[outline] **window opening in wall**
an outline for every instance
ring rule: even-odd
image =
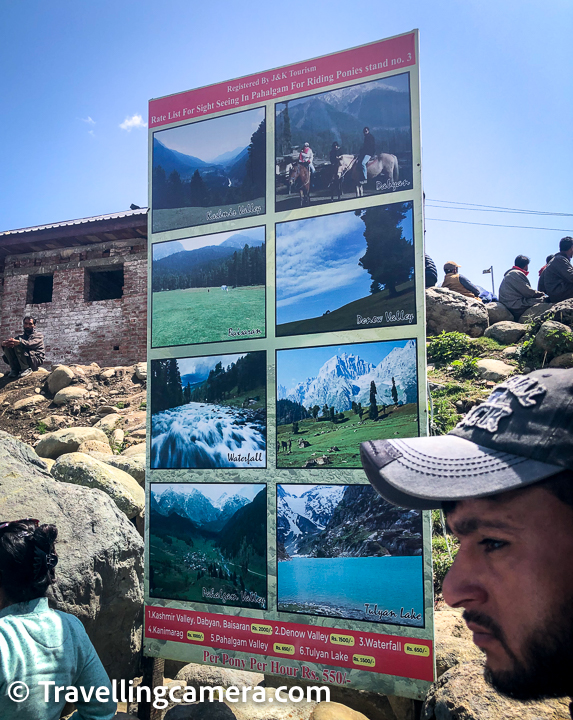
[[[26,299],[27,304],[39,304],[52,302],[53,290],[53,275],[33,275],[28,278],[27,298]]]
[[[99,301],[113,299],[117,299],[123,297],[124,272],[122,265],[118,268],[110,269],[86,268],[85,272],[84,297],[86,301]]]

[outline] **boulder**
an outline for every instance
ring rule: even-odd
[[[110,443],[116,446],[119,446],[123,444],[125,435],[123,429],[117,428],[111,432],[110,437]]]
[[[529,323],[544,315],[554,306],[550,303],[539,303],[529,308],[519,317],[518,322],[525,324],[525,323]]]
[[[515,321],[500,321],[488,327],[485,331],[484,335],[497,341],[502,344],[506,345],[516,343],[524,336],[528,329],[526,325],[514,322]]]
[[[545,312],[541,317],[541,319],[546,320],[552,319],[565,324],[573,328],[573,299],[568,299],[549,306]]]
[[[485,304],[485,306],[488,313],[489,321],[490,325],[503,321],[513,321],[514,317],[511,311],[501,302],[492,302]]]
[[[51,472],[51,470],[56,461],[54,459],[48,458],[42,458],[43,461],[46,465],[49,472]]]
[[[96,452],[104,454],[112,454],[112,451],[108,441],[104,442],[97,440],[88,440],[81,443],[77,450],[77,452],[89,454],[91,452]]]
[[[109,444],[106,435],[99,429],[91,427],[75,427],[71,428],[64,428],[44,435],[35,447],[36,453],[41,457],[46,457],[56,459],[61,455],[67,453],[76,452],[81,444],[89,440],[95,440]]]
[[[91,456],[114,467],[118,468],[130,475],[142,486],[144,486],[145,480],[146,456],[143,454],[127,456],[121,455],[105,455],[101,453],[93,453],[92,451]]]
[[[561,347],[569,341],[570,346],[569,350],[573,350],[573,333],[571,329],[568,325],[552,320],[546,320],[541,326],[535,336],[534,345],[542,351],[550,353],[554,353],[558,345]]]
[[[143,593],[143,541],[132,524],[107,495],[97,490],[56,482],[47,471],[44,463],[29,446],[0,431],[0,504],[3,518],[33,517],[57,525],[59,562],[56,571],[57,582],[52,589],[51,605],[62,611],[74,614],[82,621],[111,679],[132,678],[137,675],[141,649]]]
[[[556,368],[573,368],[573,353],[566,353],[552,359],[549,364],[549,367]]]
[[[477,365],[479,376],[482,380],[497,382],[504,380],[516,371],[516,368],[500,360],[490,359],[478,359]]]
[[[76,401],[80,401],[86,397],[88,391],[80,387],[74,386],[69,386],[57,392],[53,399],[54,404],[60,406]]]
[[[516,359],[519,355],[520,352],[518,347],[516,346],[511,346],[504,348],[501,354],[505,357],[509,359]]]
[[[104,415],[99,421],[95,423],[94,427],[98,428],[107,433],[113,431],[118,425],[122,420],[122,416],[116,413],[110,413]]]
[[[74,378],[75,375],[72,369],[64,365],[57,365],[47,379],[48,389],[52,395],[56,395],[61,390],[69,386]]]
[[[339,703],[333,702],[320,702],[314,709],[309,720],[369,720],[365,715]]]
[[[130,519],[136,516],[145,508],[145,495],[143,490],[133,477],[119,469],[83,453],[73,452],[61,456],[52,468],[52,476],[60,482],[70,483],[101,490],[110,496],[120,510]]]
[[[46,402],[47,402],[47,398],[39,394],[34,394],[36,395],[26,397],[19,400],[14,403],[13,408],[15,410],[22,410],[31,409]]]
[[[313,711],[317,704],[316,700],[309,702],[305,699],[300,702],[294,702],[288,699],[287,693],[283,690],[279,693],[282,700],[277,702],[274,688],[262,688],[265,700],[255,702],[249,697],[245,703],[242,699],[237,702],[225,701],[237,720],[310,720]]]
[[[140,444],[133,445],[129,447],[120,454],[125,457],[129,457],[135,455],[146,454],[146,443],[138,443]]]
[[[448,332],[456,331],[464,333],[472,337],[482,336],[489,323],[488,311],[481,300],[469,298],[445,288],[427,288],[426,293],[426,319],[428,335],[437,335],[444,330]]]
[[[109,405],[103,405],[99,407],[98,407],[96,413],[97,411],[98,415],[104,416],[110,414],[117,414],[117,408]]]
[[[476,662],[458,665],[449,670],[431,687],[424,704],[421,716],[423,720],[555,720],[568,718],[568,699],[562,699],[523,703],[501,695],[483,681],[483,664]]]
[[[140,362],[135,367],[135,374],[137,378],[141,381],[146,381],[147,377],[147,362]]]
[[[483,656],[481,652],[473,642],[472,635],[463,619],[461,610],[448,608],[437,612],[434,616],[435,630],[435,647],[436,669],[438,678],[454,666],[469,662],[480,662]]]
[[[192,704],[182,705],[176,705],[169,709],[164,716],[164,720],[236,720],[236,716],[230,708],[224,703],[216,701],[212,703],[207,701]]]

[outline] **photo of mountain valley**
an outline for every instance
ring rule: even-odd
[[[286,211],[300,207],[413,189],[409,72],[370,81],[275,104],[275,173],[276,211]],[[368,128],[368,138],[365,137],[364,128]]]
[[[276,335],[280,336],[414,324],[416,319],[414,276],[414,255],[412,213],[412,202],[397,203],[276,224]]]
[[[152,201],[152,228],[155,233],[227,220],[232,220],[265,214],[266,156],[265,111],[263,107],[182,125],[153,133]]]
[[[267,585],[266,548],[267,517],[266,486],[262,484],[208,483],[152,483],[150,487],[149,545],[149,567],[150,597],[237,607],[267,609]]]
[[[190,358],[151,360],[151,434],[150,467],[156,469],[266,468],[266,352],[259,352]]]
[[[370,485],[338,485],[278,484],[277,489],[277,602],[279,611],[418,627],[424,627],[422,516],[420,511],[398,508],[383,500]]]
[[[266,275],[265,226],[152,244],[152,347],[160,347],[265,337],[265,289]]]
[[[417,362],[416,339],[335,346],[327,346],[277,351],[276,369],[277,385],[276,419],[277,423],[277,468],[360,468],[359,445],[367,440],[419,436]]]

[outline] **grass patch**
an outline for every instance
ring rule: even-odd
[[[235,340],[240,340],[265,336],[265,286],[252,287],[241,287],[225,292],[218,287],[210,288],[194,288],[153,293],[152,322],[152,347]],[[248,335],[230,335],[230,330],[250,331]]]
[[[161,232],[174,229],[191,227],[231,219],[261,215],[265,214],[265,196],[248,201],[226,205],[220,205],[213,207],[189,207],[165,209],[153,209],[152,218],[153,232]],[[215,217],[219,211],[231,214],[226,216],[209,219],[208,213]]]
[[[40,420],[37,424],[36,429],[39,434],[44,434],[48,432],[48,428],[46,424],[42,421]]]
[[[139,406],[139,410],[143,410],[146,409],[147,404],[146,401],[142,401]]]
[[[330,421],[317,421],[313,419],[299,420],[299,433],[293,434],[292,423],[277,426],[277,441],[291,441],[291,452],[280,450],[277,455],[277,468],[302,468],[307,461],[325,455],[329,456],[330,464],[317,467],[332,468],[361,468],[359,448],[361,442],[398,437],[410,437],[418,435],[418,414],[417,405],[413,403],[399,407],[389,406],[384,414],[375,421],[367,419],[367,410],[363,416],[363,420],[351,410],[343,413],[345,419],[334,423]],[[309,447],[299,448],[298,440],[304,440],[310,443]],[[338,451],[328,451],[333,446],[339,447]]]
[[[118,401],[115,406],[119,409],[123,409],[125,407],[125,403],[122,401]]]
[[[385,290],[351,302],[324,315],[277,325],[277,336],[281,336],[303,334],[377,327],[405,324],[386,319],[386,313],[394,314],[399,311],[415,316],[416,312],[413,280],[398,286],[399,295],[395,297],[389,297],[389,291]],[[380,316],[384,318],[383,322],[360,326],[357,322],[357,315],[364,317]]]

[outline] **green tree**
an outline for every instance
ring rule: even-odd
[[[292,428],[293,434],[298,434],[299,430],[299,423],[298,421],[294,421],[292,425]]]
[[[316,423],[320,410],[320,408],[318,405],[314,405],[312,408],[312,416]]]
[[[330,421],[334,423],[335,421],[335,411],[334,406],[331,406],[330,409],[329,413],[330,417]]]
[[[394,377],[392,377],[392,388],[391,392],[394,403],[397,407],[398,401],[398,394],[396,386]]]
[[[208,191],[202,179],[198,169],[196,169],[192,177],[189,188],[190,200],[191,207],[202,207],[208,205]]]
[[[377,399],[377,389],[374,381],[371,381],[370,390],[370,397],[369,418],[372,420],[377,420],[378,416]]]
[[[365,225],[364,236],[367,248],[365,254],[360,258],[359,263],[369,274],[372,280],[370,288],[371,294],[387,288],[390,296],[397,296],[396,286],[407,281],[413,276],[414,268],[414,251],[413,244],[404,238],[402,224],[411,208],[411,203],[396,203],[389,205],[375,207],[357,211]]]

